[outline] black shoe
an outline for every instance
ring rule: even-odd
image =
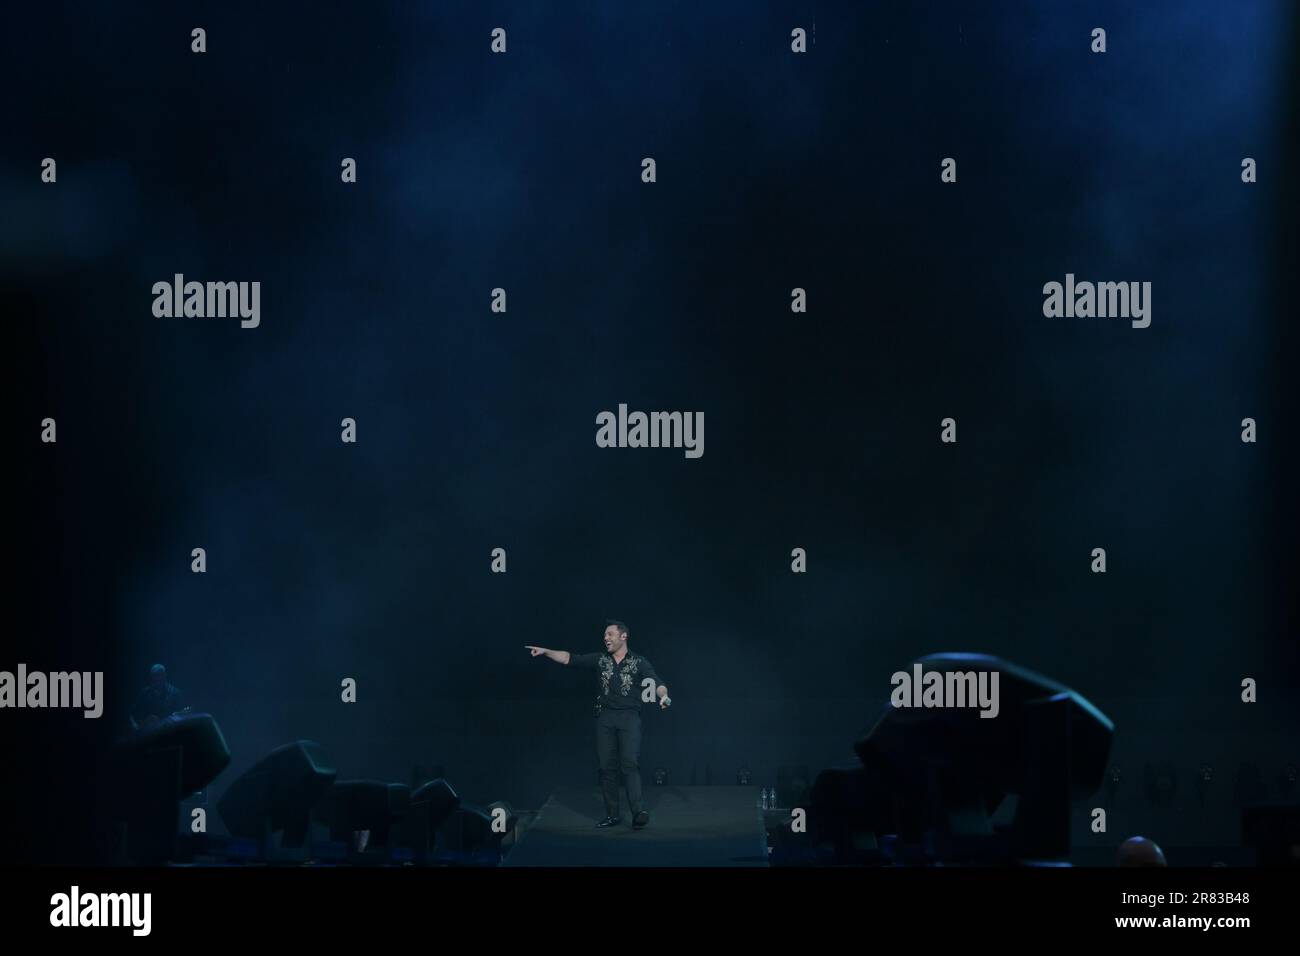
[[[650,817],[649,813],[643,810],[635,814],[633,818],[633,829],[640,829],[644,827],[648,824]]]
[[[619,825],[621,822],[621,817],[608,816],[595,825],[599,828],[606,828]]]

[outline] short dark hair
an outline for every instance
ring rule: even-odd
[[[612,619],[607,619],[607,627],[612,626],[616,627],[620,633],[624,638],[628,638],[628,628],[626,624],[618,620]]]

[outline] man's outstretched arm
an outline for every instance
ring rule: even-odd
[[[553,650],[536,646],[526,645],[526,647],[530,652],[531,656],[535,657],[544,655],[550,659],[564,665],[569,665],[571,657],[569,651],[557,650]]]

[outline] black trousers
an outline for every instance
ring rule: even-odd
[[[602,792],[607,814],[611,817],[619,817],[619,785],[621,776],[627,790],[630,812],[634,816],[642,810],[642,793],[639,763],[641,740],[641,719],[638,711],[631,709],[611,709],[605,708],[596,719],[596,737]]]

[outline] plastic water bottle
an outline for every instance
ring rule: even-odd
[[[769,793],[766,787],[762,791],[762,808],[766,810],[769,808]]]

